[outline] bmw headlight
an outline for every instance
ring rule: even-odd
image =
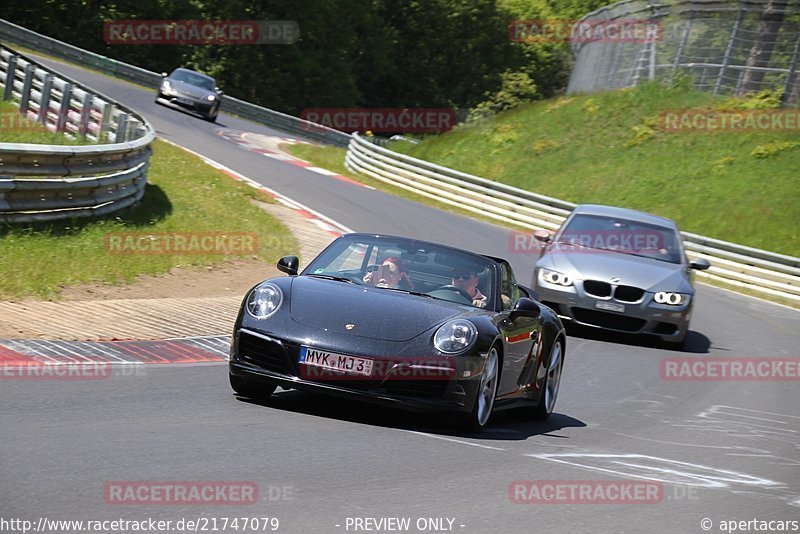
[[[542,268],[540,271],[540,275],[541,279],[548,283],[557,285],[566,286],[573,286],[573,281],[570,276],[560,272]]]
[[[246,308],[249,313],[255,318],[262,319],[269,317],[275,313],[281,306],[283,299],[283,294],[280,288],[276,285],[272,283],[264,283],[253,289],[247,299]]]
[[[214,101],[216,97],[212,94],[213,95],[208,95],[207,98],[208,101]]]
[[[691,296],[687,294],[676,293],[672,292],[662,292],[664,291],[655,293],[654,299],[655,303],[676,306],[688,304]]]
[[[457,319],[448,322],[441,326],[434,335],[434,345],[437,350],[449,354],[454,354],[463,352],[472,346],[477,338],[477,330],[473,323],[464,319]]]

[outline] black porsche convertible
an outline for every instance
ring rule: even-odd
[[[548,418],[556,403],[565,353],[565,333],[561,322],[552,310],[536,302],[532,290],[518,284],[508,261],[432,243],[387,235],[347,234],[333,241],[298,275],[298,258],[290,255],[278,261],[278,268],[290,276],[266,280],[249,291],[243,301],[234,329],[229,367],[231,386],[239,396],[263,399],[273,394],[277,387],[326,393],[418,411],[456,412],[466,428],[477,432],[485,427],[493,411],[509,408],[523,409],[534,419]]]

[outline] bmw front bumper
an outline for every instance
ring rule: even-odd
[[[644,291],[640,299],[633,301],[620,300],[612,296],[599,297],[586,291],[583,280],[574,280],[572,285],[566,287],[548,283],[537,276],[535,288],[542,303],[550,307],[563,319],[579,325],[619,332],[654,335],[667,342],[679,342],[683,340],[688,330],[693,302],[693,297],[685,304],[677,306],[655,303],[653,293]]]

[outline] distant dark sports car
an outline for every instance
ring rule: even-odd
[[[683,344],[689,328],[695,293],[691,271],[709,269],[709,262],[702,258],[690,262],[684,250],[681,235],[675,222],[659,216],[628,209],[587,204],[576,207],[555,235],[540,231],[534,235],[546,243],[543,254],[537,262],[532,285],[546,305],[552,308],[564,319],[575,324],[623,332],[658,336],[663,341],[679,347]]]
[[[416,411],[457,412],[469,430],[482,430],[494,410],[519,407],[527,411],[532,418],[545,419],[554,410],[565,354],[565,332],[559,319],[551,310],[534,302],[532,291],[517,284],[511,267],[505,260],[422,241],[382,235],[348,234],[334,241],[298,275],[298,259],[292,255],[281,259],[277,267],[291,276],[270,279],[254,287],[244,298],[234,329],[229,367],[231,387],[240,395],[253,398],[270,396],[278,386],[360,399]],[[463,287],[462,281],[475,276],[482,301]]]
[[[165,102],[201,114],[206,120],[214,122],[218,114],[223,93],[217,86],[213,77],[185,68],[177,68],[170,74],[162,73],[162,81],[155,99],[156,103],[161,103]]]

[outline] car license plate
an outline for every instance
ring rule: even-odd
[[[624,305],[606,301],[596,301],[596,308],[606,310],[623,313],[625,312],[625,307]]]
[[[301,346],[299,359],[299,363],[328,369],[368,376],[372,374],[373,360],[330,352],[303,346]]]

